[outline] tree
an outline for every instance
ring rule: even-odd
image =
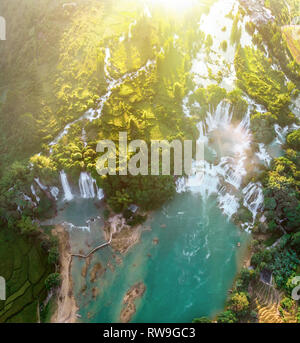
[[[255,113],[255,114],[251,116],[251,128],[254,135],[254,137],[257,142],[261,142],[266,144],[271,143],[275,136],[274,124],[277,120],[276,116],[268,112],[264,113]]]
[[[49,251],[48,260],[49,264],[57,264],[57,263],[59,259],[59,252],[57,247],[56,246],[52,246],[54,247],[51,247]]]
[[[51,290],[51,289],[59,286],[61,282],[61,277],[59,273],[52,273],[46,278],[45,282],[45,286],[47,290]]]
[[[233,294],[229,302],[229,308],[239,316],[241,315],[245,315],[247,312],[249,308],[249,302],[246,293],[242,292],[238,293]]]
[[[28,235],[35,235],[37,234],[39,229],[37,224],[33,222],[31,218],[30,217],[22,216],[21,221],[20,219],[17,223],[17,227],[20,229],[21,233],[21,234]]]
[[[287,136],[287,142],[290,148],[294,149],[295,150],[300,151],[300,129],[298,129],[291,133]]]
[[[235,314],[230,310],[228,310],[221,313],[217,316],[217,322],[220,323],[235,323],[237,322],[237,318]]]
[[[292,238],[291,245],[294,251],[296,251],[297,254],[300,255],[300,231],[295,234],[294,234]]]
[[[130,204],[132,201],[129,196],[127,192],[123,189],[122,191],[116,191],[115,196],[111,197],[108,201],[109,205],[112,207],[115,212],[121,212],[125,210]]]

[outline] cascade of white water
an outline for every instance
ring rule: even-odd
[[[186,185],[186,181],[184,177],[181,177],[176,180],[176,192],[178,193],[182,193],[186,192],[187,188]]]
[[[277,135],[276,142],[277,143],[281,145],[285,143],[286,137],[287,133],[288,135],[289,128],[287,125],[285,128],[281,128],[278,124],[275,124],[274,127],[275,131]]]
[[[50,187],[50,192],[53,198],[56,200],[58,199],[59,191],[59,189],[57,187],[53,186],[54,187]]]
[[[96,196],[100,200],[104,198],[104,194],[102,189],[98,187],[96,181],[90,174],[86,172],[82,172],[80,175],[79,182],[80,195],[81,197],[86,199],[91,198],[95,198]]]
[[[31,191],[35,198],[37,203],[41,202],[40,201],[40,198],[39,197],[36,193],[36,191],[33,185],[31,185]]]
[[[88,146],[87,145],[87,141],[86,132],[85,128],[82,128],[82,133],[81,138],[84,144],[84,147]]]
[[[133,38],[132,37],[132,27],[136,25],[136,24],[137,23],[135,19],[134,22],[133,22],[129,25],[128,38],[129,39]]]
[[[24,193],[22,193],[23,197],[25,201],[30,201],[28,202],[34,203],[31,197],[30,197]]]
[[[211,110],[206,119],[205,125],[200,121],[197,126],[199,131],[199,142],[204,142],[208,148],[208,136],[215,133],[212,131],[220,129],[224,133],[225,139],[230,139],[227,143],[228,155],[226,150],[220,149],[227,154],[220,158],[219,164],[213,164],[206,161],[193,161],[192,174],[187,180],[181,179],[177,179],[177,192],[183,192],[188,190],[194,193],[200,194],[203,199],[206,199],[212,195],[217,195],[218,205],[229,219],[237,212],[240,206],[238,195],[238,190],[240,189],[244,176],[246,175],[245,162],[247,158],[247,151],[251,145],[250,122],[250,112],[248,111],[243,119],[238,126],[234,127],[231,122],[232,116],[229,103],[225,101],[219,104],[214,112]],[[237,194],[233,193],[236,188]]]
[[[262,143],[260,143],[259,146],[259,152],[256,153],[256,155],[266,166],[270,166],[270,164],[272,160],[272,158],[268,153],[264,144]]]
[[[153,60],[148,60],[145,65],[135,72],[130,72],[125,74],[118,79],[113,79],[108,81],[108,85],[106,94],[99,98],[99,104],[97,110],[90,109],[79,118],[70,123],[67,124],[64,128],[53,141],[49,143],[49,147],[50,155],[53,151],[53,146],[55,145],[68,133],[71,126],[84,119],[88,119],[90,121],[96,120],[101,116],[103,108],[105,103],[110,97],[113,89],[121,85],[125,80],[129,79],[133,79],[137,77],[141,72],[145,72],[156,62]]]
[[[109,67],[111,66],[110,61],[111,56],[110,51],[109,47],[108,49],[107,47],[105,50],[104,68],[104,72],[107,79],[111,79],[109,72]]]
[[[98,200],[102,200],[104,197],[104,193],[102,189],[100,188],[98,188],[97,191],[97,196]]]
[[[231,123],[232,115],[232,111],[230,111],[230,107],[231,105],[228,101],[223,101],[218,104],[218,105],[213,115],[212,114],[208,112],[207,114],[206,121],[207,131],[208,133],[218,128],[227,126]]]
[[[64,195],[64,199],[68,201],[72,200],[74,197],[71,190],[70,185],[69,185],[66,173],[62,170],[60,173],[60,177],[62,186],[63,187]]]
[[[201,195],[204,200],[213,194],[217,194],[219,186],[220,180],[218,175],[219,171],[218,166],[211,165],[211,164],[204,160],[202,161],[194,161],[192,168],[192,174],[187,180],[186,185],[187,189],[194,193],[197,193]]]
[[[79,185],[80,193],[81,197],[86,199],[89,198],[94,198],[95,196],[95,187],[94,189],[95,180],[86,172],[81,172],[79,180]]]
[[[218,165],[219,169],[219,174],[223,176],[224,180],[229,184],[237,189],[239,189],[242,182],[243,177],[246,175],[246,171],[244,167],[244,163],[245,157],[242,157],[238,159],[237,158],[227,157],[222,157],[221,160],[220,164]]]
[[[36,178],[34,179],[35,181],[42,190],[47,190],[47,187],[41,182],[39,178]]]
[[[263,209],[264,201],[264,197],[262,189],[262,185],[259,183],[253,183],[251,182],[244,188],[242,192],[244,196],[244,206],[249,209],[253,216],[253,223],[256,218],[258,211]]]
[[[197,125],[198,131],[199,129],[199,134],[198,143],[203,143],[207,144],[208,142],[208,138],[205,134],[205,128],[202,121],[200,121]]]
[[[224,214],[230,219],[238,210],[240,206],[239,201],[237,197],[227,192],[225,187],[223,187],[219,192],[218,198],[218,202],[219,206],[223,211]]]

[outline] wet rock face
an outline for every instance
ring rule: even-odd
[[[265,7],[264,6],[264,0],[239,0],[239,1],[241,5],[247,12],[250,16],[253,23],[257,25],[260,24],[266,24],[270,22],[270,21],[274,21],[275,17],[272,14],[270,10]]]

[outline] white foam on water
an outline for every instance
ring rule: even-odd
[[[62,225],[67,227],[68,230],[73,230],[75,229],[85,231],[90,231],[90,225],[89,221],[87,224],[89,225],[85,226],[77,226],[71,223],[67,222],[63,222]]]

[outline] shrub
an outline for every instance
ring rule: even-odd
[[[206,317],[203,317],[199,318],[195,318],[193,321],[193,323],[209,323],[213,322],[208,318]]]
[[[235,323],[237,322],[237,318],[235,314],[230,310],[228,310],[221,313],[217,316],[217,322],[220,323]]]
[[[291,298],[287,297],[285,297],[281,302],[280,304],[282,308],[288,311],[290,311],[292,308],[294,304],[294,302]]]
[[[61,277],[59,273],[52,273],[46,278],[45,282],[45,286],[47,290],[51,290],[51,289],[59,286],[61,282]]]
[[[249,308],[249,302],[246,293],[242,292],[238,293],[233,294],[229,302],[229,308],[238,315],[245,315],[247,312]]]
[[[287,142],[290,148],[291,148],[298,151],[300,150],[300,129],[298,129],[288,135],[287,140]]]

